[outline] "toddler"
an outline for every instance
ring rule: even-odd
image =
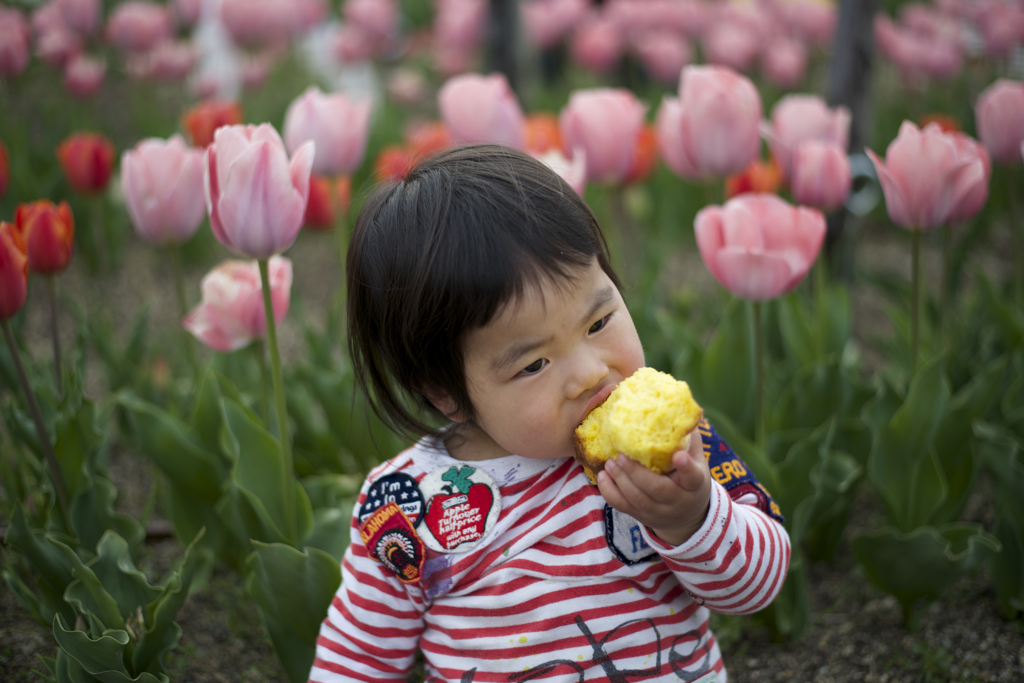
[[[357,379],[380,416],[399,432],[420,438],[416,445],[373,470],[362,488],[351,526],[351,544],[342,563],[343,580],[320,631],[311,681],[404,681],[421,649],[427,682],[726,681],[726,672],[709,621],[709,608],[724,613],[749,613],[765,607],[781,588],[789,562],[790,544],[773,501],[705,420],[694,432],[688,449],[673,455],[674,471],[660,476],[622,456],[610,461],[593,486],[573,458],[573,431],[618,383],[645,364],[642,349],[595,217],[574,190],[542,163],[505,147],[484,145],[448,150],[420,163],[405,179],[380,188],[366,203],[354,229],[347,261],[349,345]]]

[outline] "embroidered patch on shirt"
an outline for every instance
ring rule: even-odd
[[[640,522],[606,503],[604,510],[604,516],[606,528],[605,533],[608,546],[619,560],[628,565],[637,564],[655,559],[657,554],[646,541],[642,535]]]
[[[501,497],[499,488],[492,478],[482,470],[466,465],[454,465],[436,469],[421,480],[420,489],[427,502],[424,518],[417,528],[426,545],[436,551],[444,553],[461,553],[471,551],[492,530],[501,513]]]
[[[766,489],[756,479],[743,462],[718,434],[705,417],[698,426],[702,438],[704,452],[712,477],[725,488],[733,500],[754,503],[754,498],[758,508],[781,523],[784,519],[779,508]]]
[[[358,520],[360,524],[364,522],[379,509],[389,502],[395,502],[411,522],[414,527],[421,522],[424,510],[424,500],[416,481],[411,475],[400,472],[383,476],[374,481],[367,491],[366,498],[359,511]]]
[[[360,534],[363,542],[370,554],[405,583],[415,583],[421,580],[425,556],[423,541],[419,537],[408,517],[404,514],[399,505],[392,501],[387,503],[372,513],[366,521],[360,525]]]

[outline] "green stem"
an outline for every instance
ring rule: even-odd
[[[909,373],[908,382],[912,380],[916,373],[919,339],[919,310],[920,288],[920,252],[921,230],[912,228],[912,281],[911,304],[911,331]]]
[[[753,301],[756,375],[755,420],[755,438],[759,446],[763,449],[765,444],[766,421],[765,416],[765,396],[763,336],[761,318],[761,301]]]
[[[103,217],[102,194],[89,198],[91,217],[92,244],[94,252],[95,266],[98,272],[103,272],[106,267],[105,230]]]
[[[608,191],[609,209],[619,234],[623,257],[624,271],[627,281],[627,286],[635,285],[637,277],[641,271],[643,250],[642,241],[642,236],[638,228],[632,220],[626,207],[624,187],[620,185],[612,188]]]
[[[947,320],[949,304],[952,295],[951,288],[952,269],[951,265],[952,255],[952,226],[945,224],[942,228],[943,250],[943,271],[941,283],[939,318],[939,339],[943,341],[943,346],[947,346],[946,342]]]
[[[57,499],[58,506],[61,511],[66,530],[69,535],[74,535],[74,530],[71,524],[69,502],[66,484],[52,445],[45,427],[40,409],[33,390],[21,362],[19,351],[12,332],[8,320],[2,320],[0,324],[3,328],[4,334],[33,420],[37,431],[37,435],[49,467]]]
[[[269,348],[280,440],[282,451],[285,481],[284,490],[284,504],[288,539],[297,543],[293,485],[294,469],[288,425],[286,405],[274,314],[272,302],[268,263],[267,259],[258,259],[266,319],[267,340]]]
[[[256,356],[260,374],[260,381],[262,401],[262,417],[268,429],[272,431],[271,426],[270,393],[268,371],[266,358],[267,352],[267,344],[265,339],[253,346]]]
[[[1024,305],[1024,225],[1022,225],[1021,214],[1016,184],[1016,167],[1011,166],[1007,170],[1007,176],[1010,211],[1010,227],[1014,245],[1014,295],[1018,306]]]
[[[180,249],[180,245],[173,245],[171,249],[171,257],[179,306],[180,319],[184,319],[188,313],[188,303],[184,283]],[[200,384],[201,374],[192,335],[182,328],[182,333],[185,339],[186,352],[192,369],[197,388]]]
[[[57,309],[56,284],[56,276],[51,274],[46,277],[48,294],[51,316],[51,330],[53,345],[54,364],[57,396],[61,398],[63,394],[62,383],[62,374],[61,355]]]

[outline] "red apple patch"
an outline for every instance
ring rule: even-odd
[[[500,493],[491,478],[479,469],[468,466],[453,466],[430,473],[421,483],[421,488],[428,500],[422,525],[427,533],[421,532],[427,545],[436,551],[448,553],[466,552],[476,546],[492,528],[500,513]]]

